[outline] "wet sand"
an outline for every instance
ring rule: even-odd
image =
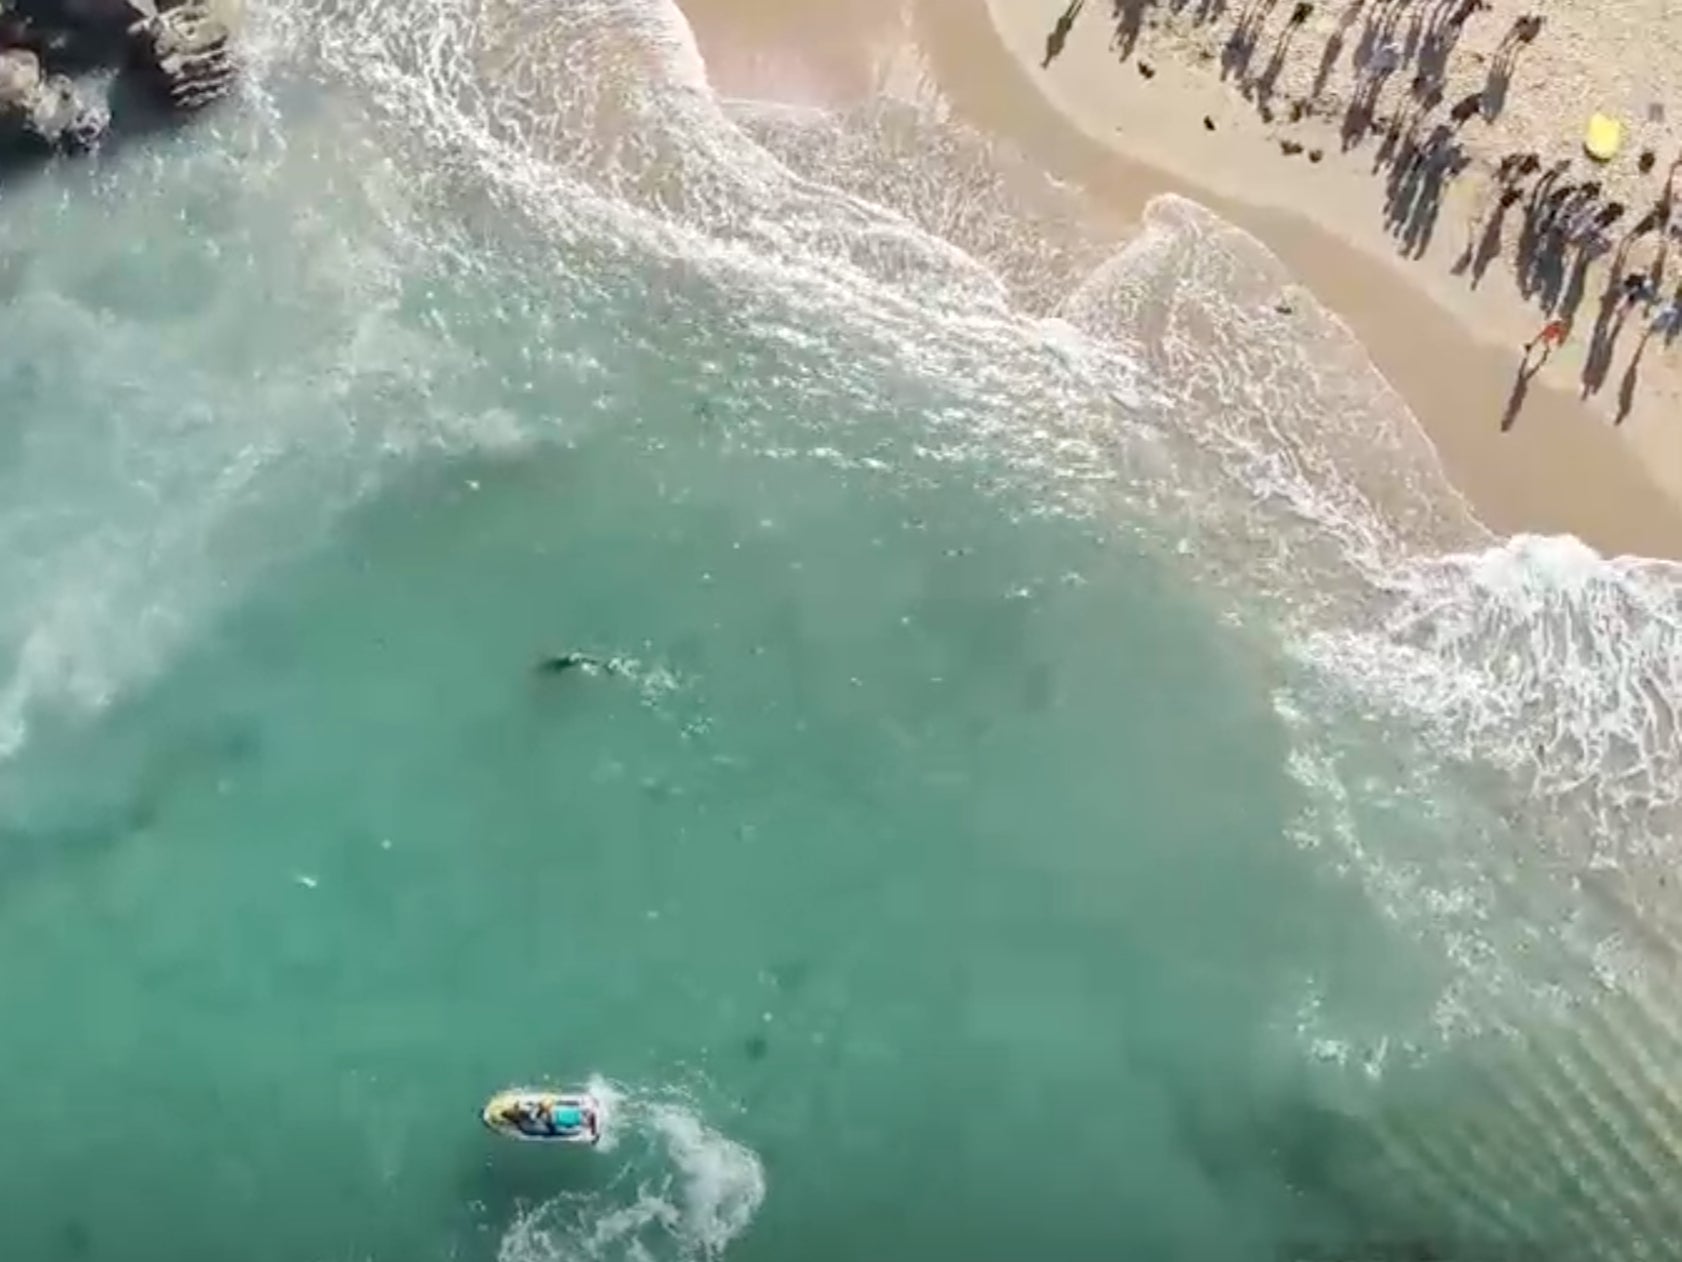
[[[1494,531],[1572,533],[1605,552],[1682,558],[1682,428],[1664,424],[1678,396],[1675,369],[1655,342],[1643,359],[1632,415],[1617,427],[1605,407],[1575,397],[1579,338],[1530,381],[1515,415],[1512,409],[1522,343],[1542,323],[1495,267],[1475,293],[1438,258],[1403,259],[1382,221],[1383,180],[1374,178],[1370,153],[1324,145],[1320,164],[1283,157],[1275,137],[1239,90],[1191,64],[1147,61],[1149,78],[1118,55],[1110,3],[1087,0],[1048,69],[1040,65],[1066,0],[972,0],[860,0],[841,9],[807,0],[684,0],[714,84],[721,94],[840,106],[872,93],[911,64],[927,74],[959,118],[1017,148],[1050,174],[1083,187],[1113,216],[1134,221],[1150,197],[1173,192],[1202,203],[1257,237],[1349,327],[1422,423],[1452,479]],[[1435,254],[1457,254],[1465,243],[1467,206],[1479,201],[1469,182],[1442,211]],[[1620,360],[1606,393],[1617,394]]]

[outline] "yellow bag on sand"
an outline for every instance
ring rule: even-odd
[[[1605,114],[1597,113],[1589,119],[1583,141],[1584,148],[1590,157],[1600,162],[1610,161],[1618,152],[1621,147],[1623,128],[1618,120]]]

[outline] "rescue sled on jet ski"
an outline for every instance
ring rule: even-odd
[[[601,1139],[602,1112],[599,1103],[587,1092],[557,1092],[532,1089],[509,1089],[494,1096],[482,1107],[481,1118],[486,1127],[502,1135],[521,1141],[594,1145]]]

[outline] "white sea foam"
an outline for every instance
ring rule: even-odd
[[[329,444],[350,496],[366,490],[392,451],[529,441],[529,420],[507,407],[474,405],[473,355],[443,314],[405,320],[401,292],[425,255],[472,276],[491,266],[469,236],[453,237],[439,210],[471,187],[538,222],[562,248],[594,256],[625,254],[703,275],[739,306],[742,335],[790,348],[762,379],[740,383],[777,399],[777,428],[758,435],[768,448],[882,471],[880,456],[831,427],[802,440],[802,402],[847,397],[855,411],[903,412],[895,392],[910,380],[935,384],[907,452],[927,462],[1007,462],[1023,486],[1064,511],[1102,512],[1166,543],[1236,609],[1264,598],[1302,668],[1348,693],[1350,708],[1406,715],[1455,759],[1498,768],[1533,790],[1585,799],[1599,831],[1657,848],[1663,829],[1619,830],[1629,812],[1666,806],[1675,777],[1676,574],[1656,562],[1606,561],[1567,541],[1494,543],[1445,481],[1430,445],[1344,327],[1312,302],[1252,239],[1187,201],[1162,198],[1121,248],[1079,198],[950,120],[913,55],[894,54],[899,95],[841,114],[716,100],[688,25],[666,0],[600,0],[563,6],[520,0],[434,0],[421,4],[305,2],[257,7],[257,98],[272,102],[271,82],[307,71],[341,96],[368,98],[399,124],[367,142],[359,195],[387,234],[342,259],[343,237],[321,220],[322,278],[338,286],[312,368],[256,378],[278,392],[329,380],[337,423],[300,435],[266,416],[308,410],[279,395],[236,429],[220,416],[166,445],[179,467],[154,517],[123,521],[102,561],[90,527],[67,530],[78,564],[48,548],[35,570],[41,593],[8,611],[16,662],[0,691],[0,734],[15,748],[34,703],[97,705],[152,668],[198,618],[192,549],[275,493],[275,474]],[[260,128],[239,142],[267,176],[262,198],[309,184],[311,134]],[[221,585],[245,566],[222,550],[201,558],[199,587]],[[112,626],[137,626],[135,608],[151,608],[156,633],[113,643]],[[581,379],[606,372],[561,351],[549,363]],[[550,319],[538,303],[512,301],[507,321]],[[376,406],[382,395],[414,400],[399,425]],[[192,383],[199,398],[232,391],[234,375]],[[134,427],[133,451],[160,449],[156,433]],[[241,373],[238,407],[263,399]],[[21,509],[0,523],[0,536],[27,521]],[[136,361],[158,348],[136,339]]]
[[[185,472],[107,538],[77,523],[18,581],[3,630],[16,658],[0,692],[0,739],[16,747],[33,704],[98,705],[154,666],[202,615],[205,591],[250,569],[250,558],[194,549],[266,499],[301,451],[347,468],[345,497],[364,491],[392,451],[529,441],[529,418],[475,398],[474,355],[436,304],[423,321],[403,318],[404,287],[427,257],[470,277],[493,274],[482,233],[445,226],[483,198],[540,226],[554,249],[532,259],[559,293],[606,288],[575,263],[630,258],[644,271],[701,279],[724,296],[741,338],[778,349],[742,386],[774,403],[756,438],[770,451],[891,473],[866,426],[801,433],[806,413],[877,415],[917,427],[901,458],[1000,467],[1055,510],[1105,515],[1173,553],[1226,608],[1286,644],[1304,808],[1302,839],[1341,852],[1387,908],[1454,931],[1449,953],[1506,988],[1518,965],[1479,929],[1499,899],[1515,821],[1540,819],[1558,854],[1588,865],[1662,855],[1679,777],[1675,716],[1682,582],[1668,564],[1601,558],[1571,540],[1493,540],[1445,480],[1431,445],[1346,329],[1314,303],[1251,238],[1188,201],[1161,198],[1122,247],[1079,198],[952,121],[913,54],[888,56],[890,98],[842,114],[716,99],[689,27],[667,0],[431,0],[417,4],[308,0],[258,7],[258,100],[289,74],[324,80],[333,97],[375,104],[359,194],[387,238],[350,258],[322,221],[323,340],[304,347],[302,380],[329,381],[343,420],[304,435],[283,433],[299,399],[278,398],[243,425],[174,432]],[[271,177],[265,197],[308,182],[310,135],[259,130],[241,142]],[[1451,787],[1431,761],[1444,759],[1491,803],[1446,823],[1418,803]],[[1339,733],[1373,717],[1401,727],[1405,752],[1338,748]],[[538,344],[562,342],[541,302],[509,298],[508,324],[534,321]],[[258,398],[247,371],[193,389],[246,410]],[[559,351],[552,371],[596,383],[612,372]],[[625,343],[666,358],[648,330],[626,322]],[[296,355],[258,382],[295,391]],[[0,521],[0,538],[41,524],[18,509]],[[401,424],[368,400],[413,399]],[[928,406],[907,409],[903,393],[921,382]],[[1443,845],[1427,850],[1424,824],[1447,827]],[[152,627],[116,646],[112,628]],[[148,451],[156,435],[136,429],[132,450]],[[1580,917],[1582,950],[1601,940]]]
[[[1501,1027],[1520,995],[1551,1011],[1564,961],[1587,976],[1630,976],[1600,964],[1609,950],[1626,959],[1633,947],[1613,938],[1634,913],[1629,882],[1590,903],[1581,885],[1590,872],[1611,867],[1651,886],[1675,836],[1679,743],[1674,699],[1682,695],[1682,572],[1668,562],[1601,557],[1575,539],[1493,539],[1447,484],[1428,441],[1343,328],[1299,294],[1287,319],[1273,308],[1289,278],[1252,241],[1195,207],[1170,201],[1151,208],[1143,235],[1092,276],[1064,309],[1084,329],[1125,342],[1158,388],[1170,394],[1163,431],[1173,487],[1142,487],[1158,520],[1186,522],[1182,557],[1256,626],[1259,599],[1295,667],[1280,706],[1299,750],[1292,766],[1309,800],[1298,834],[1315,845],[1331,843],[1389,913],[1410,919],[1488,1000],[1449,1003],[1468,1028]],[[1523,929],[1543,925],[1552,949],[1530,950]],[[1648,959],[1673,955],[1668,935],[1649,941]]]
[[[619,1162],[620,1170],[604,1191],[559,1196],[522,1214],[507,1230],[499,1245],[498,1262],[602,1262],[650,1259],[708,1259],[717,1257],[750,1226],[767,1193],[763,1167],[755,1152],[708,1125],[692,1101],[670,1092],[640,1093],[595,1077],[589,1088],[604,1103],[605,1133],[596,1158]]]
[[[248,169],[214,144],[180,154],[187,178],[176,178],[161,159],[131,163],[122,189],[99,185],[65,206],[35,189],[7,201],[8,229],[36,252],[26,281],[0,310],[8,366],[25,380],[8,384],[10,397],[24,402],[0,476],[0,648],[11,660],[0,674],[0,759],[18,751],[37,712],[95,710],[156,669],[251,571],[365,489],[384,454],[433,442],[452,422],[427,407],[429,377],[449,370],[453,349],[400,323],[392,299],[408,267],[379,242],[351,241],[310,208],[312,156],[301,142],[292,156]],[[65,249],[62,242],[121,240],[137,221],[151,223],[146,251]],[[280,288],[260,276],[270,253],[296,250],[301,265]],[[370,424],[392,390],[404,393],[403,428],[382,433]],[[228,215],[240,220],[239,235],[222,240],[214,227]]]
[[[729,298],[739,337],[779,349],[737,385],[774,401],[774,423],[743,432],[770,454],[892,474],[873,438],[825,427],[802,434],[805,415],[890,413],[902,425],[906,383],[934,383],[900,459],[1010,469],[1014,484],[1052,510],[1104,516],[1166,551],[1202,582],[1229,621],[1286,649],[1277,697],[1295,749],[1290,768],[1304,795],[1295,835],[1332,858],[1450,971],[1407,1032],[1414,1041],[1457,1040],[1569,1012],[1583,978],[1629,987],[1672,948],[1671,933],[1619,937],[1635,899],[1628,884],[1583,878],[1595,868],[1663,855],[1675,796],[1679,575],[1665,563],[1600,558],[1573,540],[1494,540],[1446,480],[1431,444],[1346,328],[1314,302],[1254,240],[1191,202],[1165,197],[1148,208],[1142,231],[1119,247],[1080,199],[951,121],[913,57],[883,81],[902,93],[844,113],[714,98],[682,18],[661,0],[546,6],[515,0],[452,0],[424,6],[303,6],[313,51],[466,171],[571,252],[612,249],[701,278]],[[721,355],[692,327],[696,360]]]

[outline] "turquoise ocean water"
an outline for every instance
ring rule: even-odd
[[[1189,202],[1159,201],[1131,242],[1098,230],[1077,196],[955,124],[924,89],[839,115],[716,98],[679,14],[657,0],[308,0],[254,11],[257,64],[246,98],[202,127],[43,172],[0,195],[0,1258],[287,1262],[633,1259],[1557,1259],[1682,1257],[1672,848],[1682,587],[1667,564],[1600,558],[1570,539],[1492,539],[1445,483],[1428,444],[1355,343],[1252,242]],[[596,1154],[506,1145],[478,1127],[480,1100],[508,1083],[587,1081],[612,1102],[608,1144]],[[618,673],[543,677],[533,662],[570,647],[618,658]]]

